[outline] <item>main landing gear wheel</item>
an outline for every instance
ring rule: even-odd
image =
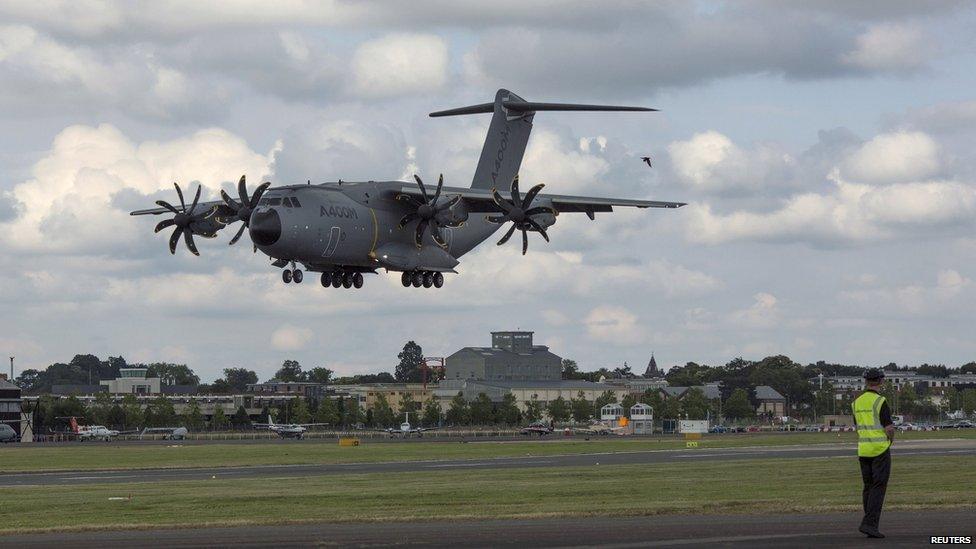
[[[291,282],[293,278],[292,273],[290,270],[286,269],[282,271],[282,278],[283,282],[287,284]]]
[[[421,272],[414,272],[411,277],[411,283],[413,287],[418,288],[422,285],[423,281],[423,276]]]
[[[344,273],[342,277],[342,286],[347,289],[352,287],[353,284],[352,275],[351,273]]]
[[[432,287],[433,283],[433,278],[432,273],[428,271],[423,274],[423,278],[422,283],[424,288],[428,288]]]
[[[330,274],[331,279],[331,284],[333,288],[339,288],[342,284],[342,273],[338,271],[335,271]]]
[[[411,286],[412,278],[411,273],[406,271],[404,271],[401,275],[401,283],[404,287],[408,287]]]
[[[330,287],[332,283],[331,273],[327,272],[323,272],[320,279],[322,287]]]
[[[439,288],[443,286],[444,282],[444,278],[441,272],[436,272],[433,276],[433,283],[434,287]]]
[[[299,269],[295,269],[292,274],[292,278],[293,280],[296,284],[300,284],[303,280],[303,271]]]
[[[362,273],[357,272],[352,275],[352,283],[355,288],[358,289],[362,287],[364,283],[364,279]]]

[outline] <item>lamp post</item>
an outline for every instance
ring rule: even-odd
[[[9,356],[10,362],[10,378],[11,384],[14,380],[14,361],[15,357],[13,356]]]

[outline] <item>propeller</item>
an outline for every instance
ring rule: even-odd
[[[248,197],[244,174],[242,175],[237,186],[240,201],[239,203],[232,198],[223,190],[221,190],[221,196],[227,206],[234,212],[233,216],[224,218],[226,223],[232,223],[236,221],[241,221],[243,222],[239,230],[229,243],[229,245],[235,244],[240,238],[245,230],[249,227],[249,223],[252,212],[257,206],[264,192],[270,187],[271,183],[267,182],[263,183],[255,189],[254,194]]]
[[[540,191],[544,188],[544,184],[539,184],[531,188],[522,198],[519,191],[519,178],[516,174],[511,185],[511,200],[507,200],[495,189],[491,189],[495,204],[505,213],[495,216],[487,216],[486,220],[492,223],[500,224],[511,220],[514,224],[503,237],[498,241],[497,245],[503,245],[511,238],[517,228],[522,231],[522,254],[526,255],[528,244],[527,231],[532,230],[538,231],[548,243],[549,238],[543,226],[534,220],[531,216],[546,213],[556,216],[556,211],[548,206],[531,207],[532,202]]]
[[[409,212],[400,219],[399,228],[403,229],[406,225],[414,221],[418,221],[415,231],[415,244],[419,249],[422,245],[424,234],[428,229],[434,241],[443,248],[447,248],[447,244],[441,233],[441,228],[452,226],[451,224],[443,223],[439,215],[449,210],[460,201],[462,196],[458,195],[439,205],[437,203],[441,193],[443,184],[443,175],[441,174],[434,194],[432,198],[428,195],[426,187],[419,176],[414,175],[415,179],[423,197],[422,201],[410,195],[402,194],[398,195],[396,199],[404,201],[415,207],[415,211]]]
[[[186,207],[182,190],[178,184],[174,183],[180,202],[181,209],[177,208],[165,201],[159,200],[155,203],[175,214],[173,218],[164,220],[157,224],[154,230],[155,234],[170,226],[176,226],[169,240],[169,247],[171,254],[175,254],[176,246],[182,234],[187,248],[195,255],[200,256],[193,239],[192,224],[210,217],[217,210],[213,208],[205,212],[195,213],[201,193],[202,188],[199,184],[194,199],[190,207]]]

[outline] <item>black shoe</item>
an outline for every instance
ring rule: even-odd
[[[865,534],[868,538],[885,538],[885,535],[880,532],[876,527],[866,525],[862,525],[858,528],[860,532]]]

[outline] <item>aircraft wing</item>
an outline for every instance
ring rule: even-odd
[[[569,212],[587,213],[591,217],[594,212],[612,212],[614,206],[623,207],[650,208],[677,208],[687,204],[680,202],[639,200],[629,199],[589,197],[566,195],[538,194],[533,204],[548,202],[560,213]],[[493,213],[502,211],[495,203],[490,190],[482,189],[443,187],[442,194],[449,196],[456,195],[461,195],[469,212],[474,213]],[[399,192],[422,200],[422,194],[417,186],[404,184]],[[498,190],[507,199],[510,195],[509,190]]]

